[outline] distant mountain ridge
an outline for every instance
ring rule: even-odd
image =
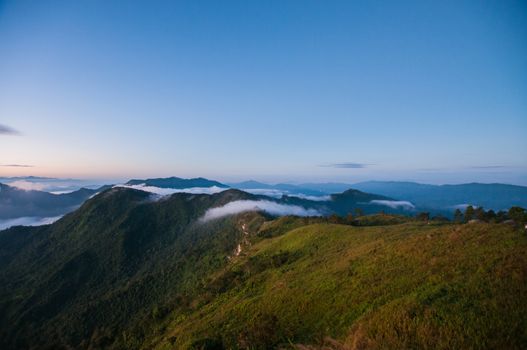
[[[83,188],[69,193],[61,194],[54,194],[47,192],[35,190],[26,190],[0,183],[0,219],[8,219],[24,217],[48,217],[62,215],[75,209],[91,196],[107,187],[103,187],[95,190]]]
[[[187,179],[176,177],[170,177],[166,178],[139,179],[133,179],[127,182],[126,185],[139,185],[152,186],[162,188],[167,188],[180,189],[201,187],[205,188],[214,186],[222,188],[226,188],[230,187],[226,185],[217,181],[207,179],[202,177]]]
[[[487,209],[500,210],[504,210],[514,206],[527,207],[527,187],[523,186],[494,183],[490,184],[473,183],[454,185],[437,185],[421,184],[412,182],[380,181],[369,181],[354,184],[353,187],[362,191],[371,192],[404,200],[408,200],[418,206],[426,208],[438,208],[454,210],[456,206],[468,204],[476,206],[482,206]]]
[[[283,184],[272,185],[251,180],[230,185],[233,187],[243,189],[259,188],[264,189],[286,191],[285,195],[306,194],[311,194],[320,196],[338,193],[351,189],[356,189],[364,192],[388,197],[392,200],[407,201],[414,205],[417,210],[430,211],[434,213],[450,216],[456,208],[463,209],[465,205],[481,206],[487,209],[500,210],[505,210],[513,206],[527,207],[527,187],[523,186],[495,183],[491,184],[474,183],[450,185],[434,185],[411,182],[387,181],[369,181],[352,184],[342,183],[305,183],[297,185]]]
[[[230,187],[244,190],[257,190],[261,189],[281,191],[291,195],[298,194],[309,196],[324,196],[330,193],[322,191],[316,189],[304,187],[305,186],[284,183],[272,184],[268,184],[252,180],[248,180],[250,181],[246,181],[235,183],[230,183],[228,184]]]

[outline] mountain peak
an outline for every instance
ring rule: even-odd
[[[152,186],[162,188],[167,188],[180,189],[202,187],[212,187],[214,186],[222,188],[228,188],[229,186],[214,180],[210,180],[202,177],[186,179],[177,177],[169,177],[167,178],[138,179],[134,179],[127,182],[126,185],[139,185]]]

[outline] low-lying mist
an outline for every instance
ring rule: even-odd
[[[403,201],[385,200],[374,200],[370,201],[370,203],[371,204],[381,205],[389,207],[393,209],[397,209],[400,208],[408,210],[415,209],[415,207],[411,202],[407,201]]]
[[[273,215],[283,216],[285,215],[308,216],[319,216],[323,215],[317,210],[313,209],[307,209],[300,206],[281,204],[265,200],[239,200],[228,203],[223,206],[209,209],[201,219],[201,221],[207,221],[230,215],[236,214],[249,211],[263,211]]]
[[[229,189],[215,186],[209,187],[197,187],[181,189],[168,188],[164,188],[152,186],[148,186],[143,184],[137,185],[123,185],[116,185],[113,187],[120,187],[134,189],[143,191],[151,193],[162,196],[165,196],[177,193],[203,194],[213,194],[221,192]]]
[[[51,224],[56,221],[62,217],[62,215],[58,216],[52,217],[23,217],[12,219],[0,220],[0,230],[4,230],[13,226],[37,226]]]

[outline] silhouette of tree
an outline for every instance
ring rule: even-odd
[[[459,223],[461,223],[463,220],[463,214],[460,209],[456,209],[456,210],[454,214],[454,222]]]
[[[474,217],[475,212],[474,208],[470,205],[466,208],[464,216],[464,221],[467,222],[473,219]]]

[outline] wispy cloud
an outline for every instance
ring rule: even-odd
[[[243,189],[243,191],[254,194],[259,195],[264,195],[270,197],[280,198],[281,197],[285,194],[289,194],[285,191],[284,191],[276,189],[261,189],[255,188],[253,189]]]
[[[319,166],[324,167],[343,168],[350,169],[360,169],[365,168],[372,165],[372,164],[361,163],[349,162],[344,162],[342,163],[334,163],[322,165]]]
[[[21,164],[0,164],[0,167],[14,167],[27,168],[34,167],[33,165]]]
[[[285,215],[310,216],[318,216],[322,215],[315,209],[307,209],[299,206],[291,205],[286,205],[264,200],[239,200],[228,203],[223,206],[209,209],[201,219],[202,221],[206,221],[226,216],[249,211],[264,211],[272,215],[276,215],[280,216]]]
[[[403,201],[383,200],[374,200],[370,201],[370,203],[371,204],[381,205],[396,209],[400,208],[408,210],[414,209],[415,207],[411,202],[407,201]]]
[[[243,189],[243,191],[254,194],[259,195],[264,195],[269,197],[280,198],[285,195],[292,197],[296,197],[313,201],[327,201],[331,200],[331,196],[327,195],[319,196],[312,195],[308,195],[301,193],[290,193],[289,191],[274,189],[260,189],[254,188],[256,189]]]
[[[143,184],[135,185],[128,185],[120,184],[113,187],[121,187],[134,189],[152,193],[157,195],[164,196],[170,195],[176,193],[204,194],[213,194],[221,192],[226,190],[229,188],[221,188],[216,186],[208,187],[197,187],[184,189],[162,188],[157,187],[153,186],[147,186]]]
[[[507,168],[507,166],[501,165],[485,165],[481,166],[472,166],[469,168],[474,169],[498,169]]]
[[[417,169],[417,171],[430,172],[435,172],[444,170],[445,169],[437,168],[419,168],[421,169]]]
[[[329,195],[318,196],[308,195],[301,193],[297,193],[295,194],[291,194],[288,196],[293,197],[297,197],[303,199],[314,201],[329,201],[331,200],[331,196]]]
[[[28,191],[32,190],[36,190],[40,191],[44,190],[46,186],[44,184],[36,182],[32,182],[24,180],[18,180],[13,182],[9,182],[8,185],[14,187],[24,190]]]
[[[0,124],[0,135],[20,135],[21,133],[17,130],[10,127],[6,125]]]
[[[51,224],[59,219],[63,216],[57,216],[55,217],[23,217],[14,219],[0,220],[0,230],[3,230],[13,226],[20,226],[18,225],[27,226],[38,226]]]

